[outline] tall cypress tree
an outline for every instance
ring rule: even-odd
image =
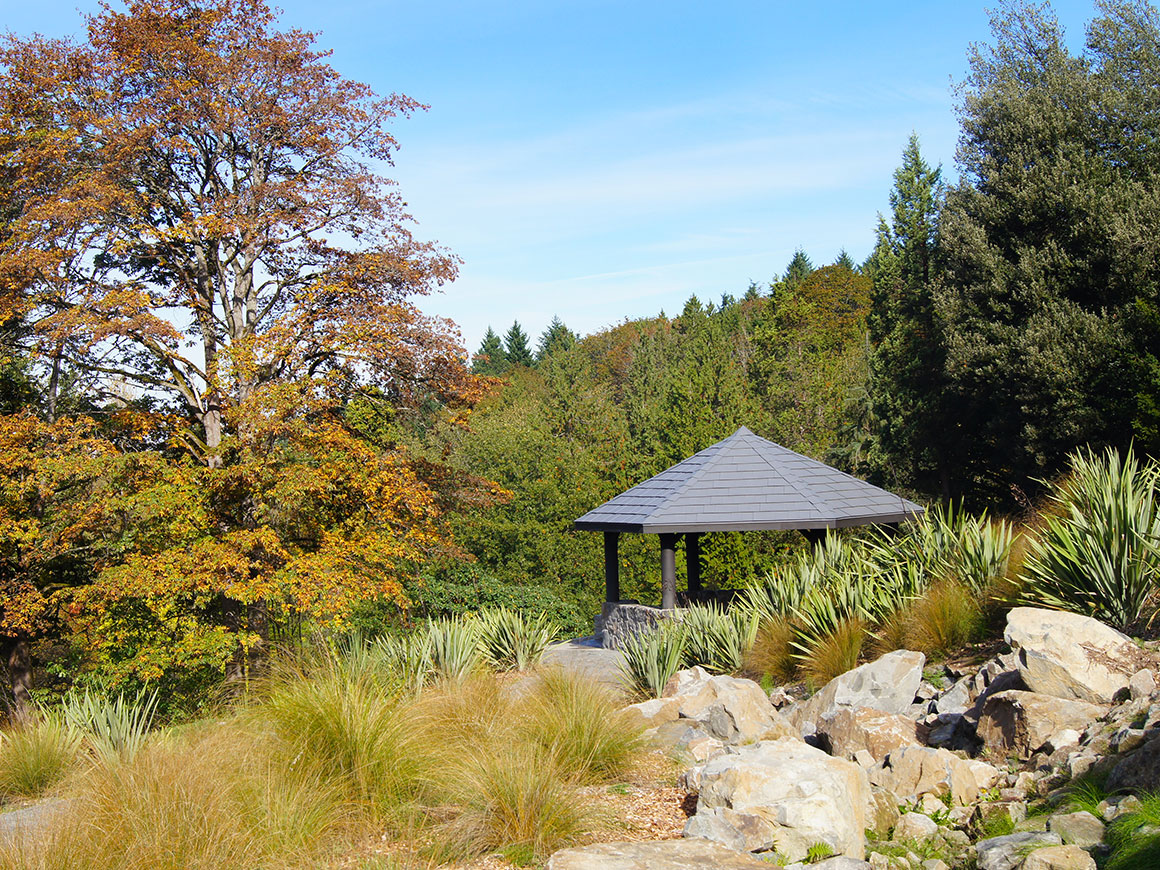
[[[508,363],[512,366],[519,365],[530,367],[534,364],[534,359],[528,344],[528,337],[516,320],[504,336],[504,349]]]
[[[475,374],[494,376],[503,374],[509,366],[506,353],[499,337],[490,326],[489,326],[480,346],[473,359],[472,369]]]
[[[924,491],[949,496],[948,452],[943,431],[945,424],[945,345],[936,320],[932,278],[938,263],[939,208],[944,194],[940,167],[932,168],[921,155],[918,137],[912,133],[894,177],[894,187],[890,195],[891,221],[880,216],[875,250],[868,264],[874,285],[868,327],[871,344],[869,394],[870,414],[875,426],[872,460],[891,484],[912,486]]]

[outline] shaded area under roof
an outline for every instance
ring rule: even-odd
[[[754,434],[743,426],[731,436],[639,484],[580,517],[573,523],[576,530],[648,533],[684,533],[786,529],[804,530],[895,523],[918,517],[925,509],[903,498]]]

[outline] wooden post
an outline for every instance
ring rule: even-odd
[[[603,535],[604,539],[604,562],[606,593],[606,601],[614,603],[620,601],[619,570],[618,544],[619,532],[605,531]]]
[[[827,528],[820,528],[818,529],[803,529],[799,530],[811,545],[812,549],[817,550],[823,543],[828,532]]]
[[[662,598],[661,605],[662,609],[672,609],[676,607],[676,559],[675,552],[677,535],[670,533],[660,533],[662,581]]]
[[[690,532],[685,534],[686,550],[686,562],[688,589],[688,596],[691,601],[696,601],[702,592],[699,533]]]

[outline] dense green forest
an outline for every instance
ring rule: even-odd
[[[111,691],[161,686],[169,715],[192,714],[224,677],[242,681],[270,647],[314,629],[392,632],[424,619],[501,603],[548,612],[571,631],[587,631],[602,598],[600,537],[569,528],[581,513],[745,425],[761,435],[912,497],[1011,514],[1026,510],[1078,445],[1160,450],[1160,15],[1143,3],[1100,3],[1081,51],[1070,49],[1049,7],[1007,3],[994,15],[992,42],[974,48],[957,94],[961,127],[956,182],[900,130],[900,160],[866,261],[815,262],[802,250],[766,285],[713,288],[681,309],[579,337],[557,319],[536,339],[518,325],[488,334],[470,360],[445,322],[424,316],[416,299],[456,277],[456,258],[416,236],[399,197],[369,167],[396,149],[388,124],[419,104],[340,78],[306,33],[274,31],[275,14],[258,2],[140,4],[95,16],[81,45],[10,37],[0,56],[0,637],[17,708],[28,702],[33,670],[44,693],[80,683]],[[709,535],[702,545],[708,586],[744,587],[804,546],[795,534]],[[657,601],[656,539],[628,535],[622,543],[622,593]],[[230,90],[277,69],[285,85],[259,99]]]
[[[1050,9],[1009,3],[993,19],[994,42],[972,50],[969,77],[958,86],[961,123],[957,184],[948,185],[911,135],[884,201],[873,252],[858,265],[844,252],[834,264],[818,265],[801,250],[768,285],[726,289],[719,299],[690,298],[678,316],[629,321],[581,339],[556,319],[539,339],[534,354],[518,322],[501,337],[490,329],[474,357],[474,371],[503,378],[502,387],[477,410],[471,429],[447,442],[453,461],[509,490],[507,502],[455,517],[456,539],[479,560],[470,571],[514,589],[543,584],[545,598],[578,601],[585,615],[598,607],[601,558],[596,535],[569,532],[570,521],[604,500],[745,425],[776,442],[923,501],[955,501],[1000,514],[1024,513],[1077,445],[1128,447],[1155,455],[1160,435],[1160,365],[1157,361],[1160,261],[1160,28],[1155,10],[1143,5],[1108,3],[1090,25],[1083,53],[1070,52]],[[709,535],[704,556],[709,584],[742,586],[799,544],[790,535]],[[625,540],[626,594],[656,599],[654,540]]]

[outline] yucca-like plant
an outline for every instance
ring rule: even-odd
[[[490,666],[500,671],[524,671],[539,663],[547,647],[558,636],[559,628],[545,613],[532,616],[506,608],[482,610],[479,615],[478,633],[480,649],[484,658]]]
[[[627,640],[620,648],[625,658],[621,666],[622,678],[630,692],[639,697],[650,698],[660,697],[668,680],[681,668],[686,635],[683,626],[670,621],[663,621],[651,632],[637,634]]]
[[[1048,516],[1038,538],[1032,541],[1024,564],[1025,596],[1029,602],[1090,615],[1123,629],[1140,618],[1145,605],[1155,589],[1160,571],[1160,503],[1157,496],[1157,466],[1141,466],[1130,449],[1124,457],[1111,448],[1100,457],[1088,450],[1071,454],[1070,476],[1050,493],[1057,511]]]
[[[132,700],[121,694],[112,699],[86,690],[83,694],[71,693],[63,699],[62,714],[67,725],[83,736],[85,743],[105,765],[132,761],[144,745],[152,725],[158,700],[157,692],[141,690]]]
[[[382,668],[391,682],[403,693],[413,695],[420,691],[432,676],[434,669],[432,658],[432,639],[429,631],[419,630],[406,635],[388,635],[378,638],[374,642]]]
[[[688,667],[699,665],[714,673],[735,673],[743,668],[747,651],[753,645],[758,625],[756,613],[744,608],[727,609],[713,604],[705,605],[692,605],[685,611],[683,622],[685,638],[683,664]]]
[[[479,627],[476,620],[461,618],[430,620],[426,629],[429,636],[431,662],[434,672],[443,679],[462,680],[479,669],[482,663],[479,647]]]

